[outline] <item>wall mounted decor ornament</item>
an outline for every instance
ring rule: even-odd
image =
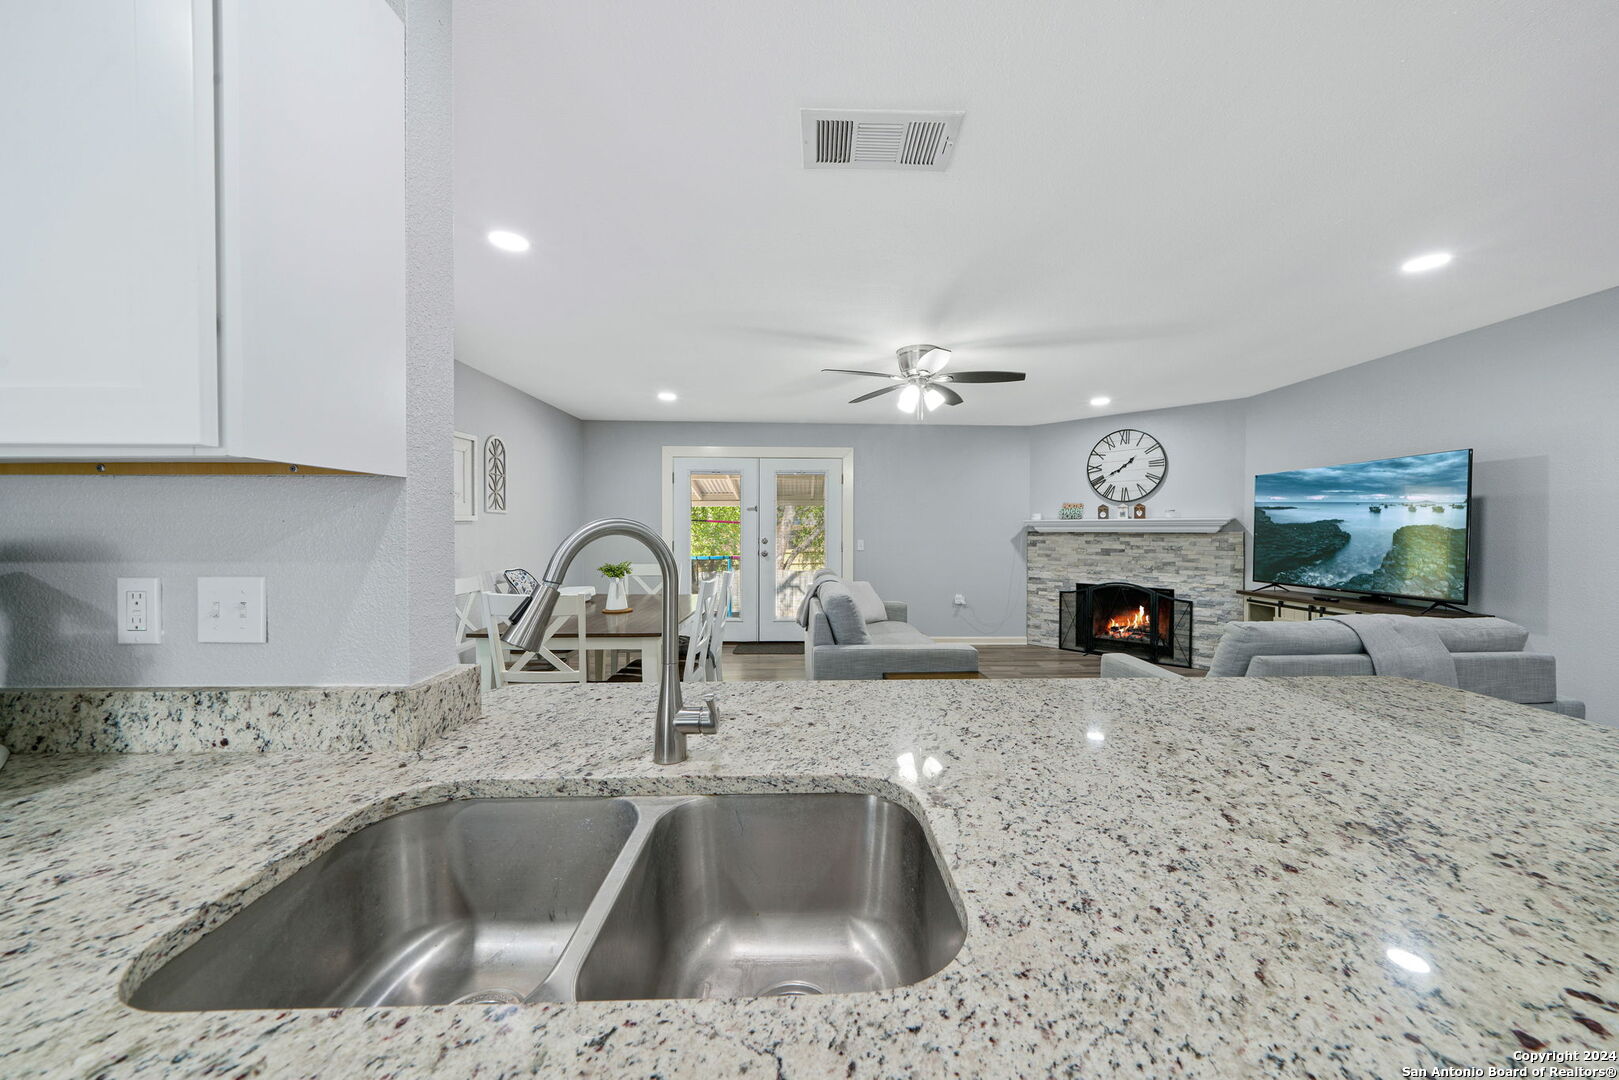
[[[1097,508],[1097,513],[1096,515],[1098,520],[1108,520],[1110,516],[1110,509],[1108,505],[1104,504],[1100,504]]]
[[[1147,507],[1143,504],[1138,503],[1134,506],[1132,515],[1134,519],[1145,519],[1147,516]]]
[[[484,465],[484,503],[486,511],[492,513],[505,513],[507,509],[507,453],[503,440],[491,435],[485,442]]]

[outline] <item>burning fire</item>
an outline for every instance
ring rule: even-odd
[[[1104,630],[1107,636],[1124,639],[1141,638],[1149,635],[1151,624],[1143,604],[1132,614],[1121,614],[1113,616],[1108,622]]]

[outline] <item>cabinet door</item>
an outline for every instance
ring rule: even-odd
[[[405,357],[404,32],[400,18],[385,0],[221,0],[219,11],[222,378],[226,448],[236,456],[395,475],[404,471]]]
[[[218,438],[211,5],[207,0],[2,0],[0,14],[0,145],[6,148],[0,187],[0,445],[72,448],[76,445],[214,445]]]

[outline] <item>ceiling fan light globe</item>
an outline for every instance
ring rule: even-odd
[[[923,393],[923,400],[928,410],[931,411],[936,409],[945,402],[945,396],[938,390],[930,386]]]
[[[896,404],[897,409],[904,413],[915,412],[920,396],[920,390],[914,385],[907,385],[900,390]]]

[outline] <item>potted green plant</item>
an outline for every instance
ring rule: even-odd
[[[603,609],[603,614],[614,614],[627,613],[632,610],[628,601],[626,579],[632,572],[632,563],[628,561],[604,564],[597,568],[601,574],[608,579],[607,597]]]

